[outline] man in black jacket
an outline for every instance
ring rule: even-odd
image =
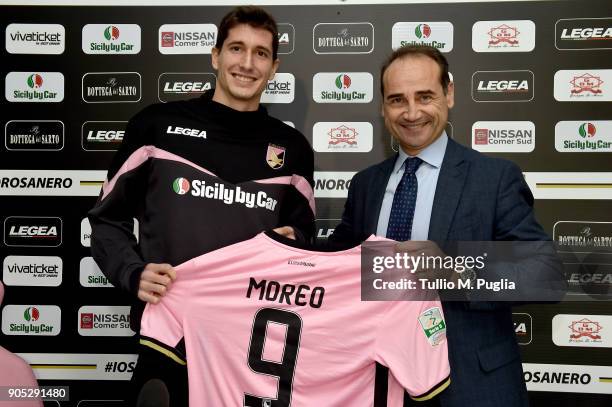
[[[268,81],[273,78],[279,63],[277,58],[278,40],[276,23],[268,13],[257,7],[237,7],[224,17],[219,27],[216,45],[212,52],[212,65],[217,71],[217,87],[197,99],[149,106],[133,117],[128,124],[123,142],[113,161],[97,205],[88,213],[92,229],[92,255],[112,284],[142,300],[132,308],[132,328],[137,331],[145,301],[154,304],[162,298],[176,277],[173,267],[199,255],[252,237],[263,230],[272,229],[288,237],[309,240],[314,234],[313,155],[311,147],[302,134],[267,114],[259,101]],[[162,378],[168,384],[173,406],[186,401],[186,378],[183,365],[174,372],[166,372]],[[134,376],[137,388],[156,370],[138,364]],[[132,235],[133,218],[139,221],[139,241]]]

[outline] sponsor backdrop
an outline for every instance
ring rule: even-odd
[[[263,99],[271,114],[303,131],[315,150],[318,238],[327,238],[339,220],[350,181],[355,172],[388,157],[396,149],[380,118],[379,65],[392,50],[405,44],[426,43],[440,48],[449,59],[456,90],[456,103],[447,132],[457,141],[489,155],[509,159],[521,166],[536,198],[537,217],[565,251],[586,256],[595,249],[612,247],[612,11],[609,0],[501,3],[381,5],[310,6],[269,6],[280,23],[280,71],[269,84]],[[121,142],[128,118],[147,105],[196,96],[214,86],[215,74],[210,67],[210,52],[215,40],[218,20],[230,9],[222,6],[162,7],[1,6],[0,27],[5,34],[0,79],[5,94],[0,103],[0,127],[3,131],[0,152],[0,206],[2,279],[8,288],[1,314],[1,344],[30,362],[43,385],[70,385],[70,401],[59,403],[64,406],[119,406],[135,362],[134,332],[129,329],[128,299],[112,288],[92,259],[89,249],[90,227],[84,216],[96,199],[114,151]],[[607,302],[566,302],[554,305],[532,305],[514,309],[515,332],[523,352],[525,375],[533,404],[609,406],[612,395],[612,310]],[[612,283],[612,254],[589,257],[589,272],[567,276],[571,284],[586,284],[607,291]]]

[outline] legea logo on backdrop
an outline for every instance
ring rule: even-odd
[[[8,216],[4,222],[4,242],[6,246],[21,247],[56,247],[62,244],[62,220],[57,217],[38,217]]]
[[[472,148],[478,151],[485,152],[504,152],[527,153],[533,151],[535,147],[535,127],[534,123],[527,121],[481,121],[473,124],[472,129]]]
[[[612,101],[612,69],[592,69],[588,70],[561,70],[556,72],[554,76],[554,96],[557,101],[588,102],[601,101]]]
[[[3,262],[3,281],[5,285],[14,286],[34,286],[55,287],[60,285],[62,281],[62,269],[63,263],[61,257],[49,256],[6,256]]]
[[[82,306],[78,311],[78,333],[82,336],[132,336],[136,333],[130,329],[130,306]]]
[[[37,336],[55,336],[59,334],[61,330],[61,311],[59,307],[54,305],[5,305],[2,311],[2,331],[4,335]]]
[[[589,121],[561,121],[556,124],[555,129],[555,147],[558,152],[612,152],[612,121],[607,121],[591,120]]]
[[[63,53],[65,49],[65,28],[59,24],[15,24],[9,24],[6,28],[6,49],[8,53],[15,54],[49,54],[58,55]]]
[[[279,43],[278,54],[289,54],[293,53],[294,49],[295,39],[295,29],[293,25],[289,23],[278,23],[278,33]]]
[[[313,49],[316,54],[367,54],[372,52],[374,48],[374,26],[368,22],[356,22],[352,23],[318,23],[313,28]]]
[[[509,20],[507,21],[478,21],[472,27],[472,47],[475,52],[531,52],[535,47],[535,39],[536,27],[532,20]]]
[[[104,55],[111,54],[138,54],[141,49],[141,29],[139,25],[133,24],[87,24],[82,29],[82,49],[85,54],[100,54]]]
[[[261,98],[261,103],[292,103],[294,99],[295,85],[295,78],[293,74],[289,73],[276,73],[273,79],[268,82],[265,90]]]
[[[396,22],[392,28],[392,46],[393,50],[397,49],[406,45],[428,45],[436,48],[443,52],[450,52],[453,48],[453,34],[454,28],[451,22]]]
[[[82,148],[87,151],[116,151],[119,147],[123,140],[127,123],[126,121],[90,121],[83,123],[81,134]]]
[[[335,228],[341,221],[341,219],[327,218],[323,219],[315,219],[317,231],[316,239],[326,239],[334,232]]]
[[[367,122],[316,122],[313,127],[313,149],[318,152],[367,152],[371,151],[373,143],[373,127],[371,123]]]
[[[329,72],[325,73],[318,73],[313,76],[313,100],[318,103],[368,103],[372,101],[373,95],[373,78],[371,74],[367,72]]]
[[[211,73],[162,73],[158,79],[158,99],[162,102],[181,100],[198,97],[215,86],[216,76]]]
[[[534,96],[534,75],[531,71],[525,70],[518,70],[514,71],[477,71],[472,76],[472,97],[475,102],[525,102],[533,100]]]
[[[526,313],[512,313],[512,316],[517,342],[520,345],[527,345],[531,343],[532,339],[532,318],[530,314]]]
[[[315,189],[315,197],[320,198],[346,198],[348,194],[348,191],[352,177],[357,173],[355,172],[346,172],[314,171]]]
[[[12,102],[54,102],[52,103],[62,102],[64,98],[64,77],[62,73],[58,72],[11,72],[6,75],[5,82],[5,97],[7,101]]]
[[[591,50],[612,49],[612,18],[606,17],[604,18],[561,19],[555,23],[555,45],[558,50]]]
[[[141,77],[139,73],[135,72],[96,72],[94,73],[86,73],[82,78],[82,99],[87,103],[134,103],[140,101],[141,97]]]
[[[217,27],[213,24],[166,24],[161,26],[158,31],[158,49],[161,54],[211,54],[212,48],[216,45]]]
[[[55,120],[11,120],[5,124],[5,145],[7,150],[16,151],[58,151],[63,149],[64,145],[64,126],[63,122]]]

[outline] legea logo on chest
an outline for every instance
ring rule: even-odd
[[[167,134],[185,135],[188,136],[206,139],[206,132],[205,130],[193,129],[184,127],[172,126],[168,126],[167,130]]]

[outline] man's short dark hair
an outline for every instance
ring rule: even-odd
[[[384,63],[381,69],[380,80],[380,87],[382,95],[384,96],[384,85],[383,78],[385,72],[394,61],[405,57],[420,56],[424,56],[430,58],[436,62],[440,68],[440,82],[443,88],[444,93],[446,95],[450,81],[448,70],[448,62],[443,54],[438,49],[431,46],[423,45],[409,45],[397,49],[390,55]]]
[[[275,19],[266,11],[263,8],[255,6],[240,6],[233,9],[227,14],[223,18],[219,26],[215,47],[220,51],[224,42],[228,36],[229,30],[238,25],[246,24],[254,28],[259,28],[269,31],[272,35],[272,44],[273,60],[277,60],[277,55],[279,43],[277,25]]]

